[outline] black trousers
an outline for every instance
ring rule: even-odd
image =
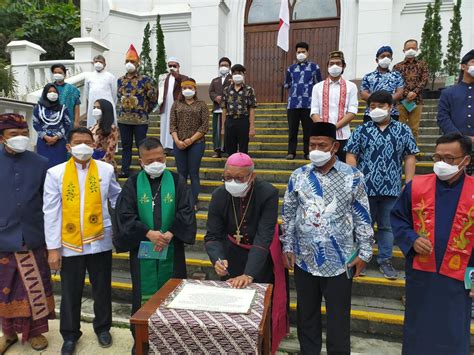
[[[338,141],[340,145],[338,150],[336,154],[340,161],[345,162],[346,162],[346,152],[344,151],[344,147],[345,147],[348,141],[349,140],[338,140]]]
[[[249,134],[250,124],[248,116],[240,118],[233,118],[229,116],[225,119],[225,124],[224,147],[225,151],[229,156],[237,152],[248,153],[249,138]]]
[[[305,155],[309,154],[309,139],[313,122],[310,116],[310,109],[288,109],[287,112],[288,127],[289,131],[288,148],[288,154],[296,155],[297,146],[298,142],[298,135],[300,120],[302,125],[303,131],[303,150]]]
[[[295,265],[294,275],[297,294],[297,327],[298,337],[302,354],[320,354],[322,346],[322,333],[321,306],[322,296],[325,300],[327,316],[327,327],[326,346],[328,355],[337,355],[350,354],[350,319],[352,279],[347,279],[346,272],[336,277],[317,277],[310,274]]]
[[[92,286],[92,294],[94,302],[94,314],[93,327],[96,334],[110,330],[112,320],[111,287],[112,251],[108,251],[100,253],[81,256],[65,257],[62,258],[61,276],[61,293],[60,318],[60,332],[64,340],[76,340],[80,338],[82,334],[80,330],[80,322],[82,298],[85,276],[87,270]]]

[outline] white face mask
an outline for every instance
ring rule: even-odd
[[[451,165],[443,161],[439,161],[439,162],[434,163],[433,170],[434,172],[440,180],[445,181],[449,180],[450,179],[456,175],[460,170],[458,165]],[[460,164],[464,163],[465,157],[461,162]]]
[[[239,84],[243,83],[244,78],[243,75],[239,74],[234,74],[232,77],[232,78],[234,82],[234,83]]]
[[[58,81],[60,82],[64,80],[65,76],[62,74],[58,73],[54,73],[52,76],[54,81]]]
[[[178,69],[175,67],[170,67],[168,68],[170,72],[177,72]]]
[[[249,181],[243,183],[237,182],[234,180],[230,181],[226,181],[225,184],[225,189],[234,197],[243,197],[247,194],[249,186]]]
[[[77,160],[82,162],[87,161],[92,157],[93,151],[94,151],[92,147],[91,147],[86,144],[83,143],[78,145],[71,147],[71,152],[72,156],[76,158]]]
[[[158,162],[154,162],[152,163],[147,165],[143,165],[143,167],[146,173],[153,179],[160,177],[163,173],[166,168],[166,164],[164,163]]]
[[[185,89],[181,91],[183,92],[182,93],[184,97],[189,98],[193,97],[195,94],[195,90],[189,89]]]
[[[23,136],[16,136],[6,140],[5,145],[9,148],[16,153],[22,153],[27,150],[29,143],[29,137]]]
[[[332,155],[331,151],[323,152],[325,151],[315,150],[314,150],[309,153],[309,157],[312,163],[317,167],[321,167],[323,166],[331,160],[332,156]]]
[[[50,92],[46,95],[48,99],[48,100],[53,102],[57,101],[58,97],[58,94],[55,92]]]
[[[221,66],[219,69],[220,74],[223,75],[227,75],[229,72],[229,68],[224,66]]]
[[[129,73],[131,73],[135,72],[136,68],[134,64],[130,62],[129,62],[125,64],[126,71]]]
[[[417,55],[417,51],[413,49],[408,49],[410,50],[405,51],[405,57],[408,58],[413,58]]]
[[[389,66],[392,61],[390,58],[386,57],[384,58],[379,60],[378,63],[378,64],[380,67],[385,69],[389,67]]]
[[[92,116],[98,120],[99,119],[102,117],[102,110],[99,108],[93,108],[92,112]]]
[[[469,74],[473,77],[474,77],[474,66],[469,66],[468,71]]]
[[[369,112],[369,115],[374,122],[379,123],[385,120],[389,114],[388,110],[383,109],[379,108],[375,108]]]
[[[337,65],[332,65],[332,66],[328,68],[328,73],[333,77],[337,77],[342,74],[343,68]]]
[[[94,65],[95,70],[99,72],[103,70],[104,69],[104,65],[100,62],[95,62]]]
[[[306,61],[307,55],[303,53],[298,53],[296,56],[296,57],[299,62],[303,62],[305,59]]]

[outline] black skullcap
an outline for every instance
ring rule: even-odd
[[[469,52],[464,55],[461,61],[461,64],[467,64],[470,60],[474,59],[474,49],[471,49]]]
[[[332,138],[336,141],[336,127],[334,124],[327,122],[317,122],[313,123],[310,136],[323,136],[327,137]]]
[[[222,57],[222,59],[221,57],[218,63],[219,65],[223,62],[225,62],[229,63],[229,66],[232,66],[232,63],[230,59],[226,57]]]
[[[245,67],[243,65],[239,64],[234,64],[236,65],[232,66],[231,71],[233,72],[237,71],[245,73],[246,71]]]

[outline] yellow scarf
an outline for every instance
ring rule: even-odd
[[[62,196],[62,246],[78,252],[83,252],[83,244],[87,244],[103,238],[103,227],[102,204],[100,188],[100,183],[97,165],[93,159],[91,159],[85,185],[83,227],[83,231],[81,234],[80,203],[80,189],[76,165],[72,157],[67,163],[63,179]]]

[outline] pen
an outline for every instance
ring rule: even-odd
[[[230,273],[228,272],[226,267],[225,266],[225,265],[221,259],[219,258],[218,257],[218,262],[223,266],[225,270],[227,275]]]

